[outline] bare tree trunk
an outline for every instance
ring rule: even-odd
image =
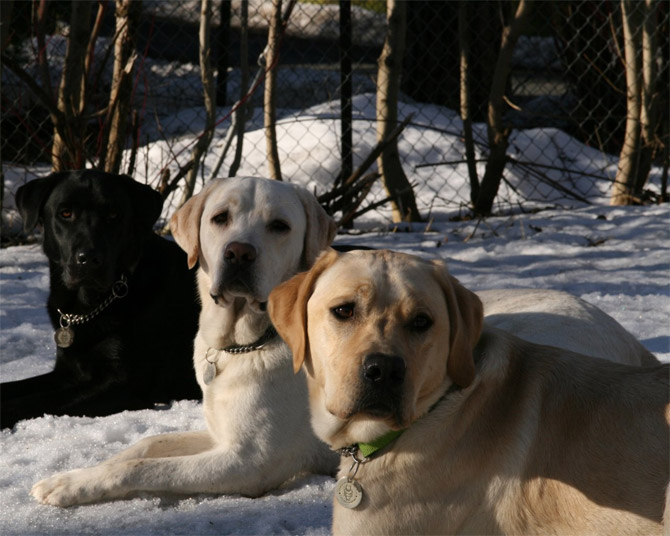
[[[85,74],[84,70],[87,46],[89,38],[89,28],[91,9],[91,2],[72,1],[70,35],[68,39],[65,60],[59,88],[57,106],[62,113],[63,124],[56,125],[52,150],[52,166],[55,171],[83,167],[84,162],[83,139],[83,122],[81,116],[83,110],[80,108],[81,98],[82,79]],[[54,117],[57,121],[61,118]]]
[[[655,3],[651,0],[640,2],[629,0],[622,0],[621,4],[623,21],[627,106],[627,115],[624,141],[620,154],[619,163],[610,201],[611,205],[627,205],[641,202],[641,193],[649,175],[653,158],[659,144],[656,138],[656,133],[660,120],[660,114],[656,113],[657,103],[660,98],[657,89],[657,56]]]
[[[241,163],[242,153],[248,106],[243,100],[248,90],[249,80],[248,49],[248,12],[249,0],[241,0],[240,53],[240,91],[239,98],[240,104],[235,112],[236,145],[234,158],[229,170],[228,176],[231,177],[236,175]]]
[[[640,162],[638,166],[635,187],[635,194],[640,196],[648,178],[657,144],[656,133],[660,118],[657,112],[657,103],[660,96],[656,93],[657,87],[657,66],[656,62],[657,42],[656,36],[657,32],[657,18],[654,13],[655,7],[653,0],[644,0],[644,19],[642,29],[642,87],[640,116],[642,145]]]
[[[639,51],[641,50],[641,13],[638,3],[630,0],[622,0],[621,4],[623,23],[624,46],[626,85],[627,115],[624,139],[610,201],[611,205],[625,205],[632,204],[634,197],[634,187],[637,174],[637,169],[641,136],[640,111],[641,107],[641,76]]]
[[[487,133],[490,152],[474,210],[479,214],[490,214],[500,184],[507,159],[506,153],[510,131],[504,127],[502,122],[504,102],[504,95],[511,66],[511,62],[514,48],[519,37],[523,31],[532,9],[532,0],[520,0],[515,14],[509,25],[503,28],[501,45],[491,85],[487,117]]]
[[[470,64],[470,52],[471,30],[469,26],[468,0],[461,0],[459,7],[458,29],[459,33],[460,57],[460,108],[463,125],[463,135],[470,187],[470,198],[474,207],[479,193],[479,183],[476,166],[472,124],[472,118],[470,100],[471,87]]]
[[[199,58],[206,116],[206,125],[192,152],[190,167],[185,179],[184,190],[179,206],[183,205],[193,194],[200,161],[210,144],[212,139],[215,125],[215,88],[210,54],[211,50],[210,43],[212,8],[212,0],[201,0],[201,10],[199,36]]]
[[[266,149],[270,178],[277,180],[282,180],[276,130],[276,110],[275,103],[276,81],[276,71],[274,67],[277,57],[281,32],[282,15],[282,0],[273,0],[273,11],[269,26],[268,43],[265,57],[267,69],[264,96],[264,124],[266,139]]]
[[[141,2],[137,0],[116,0],[116,38],[114,52],[113,80],[105,124],[107,131],[103,137],[103,144],[99,167],[110,173],[119,173],[123,151],[125,147],[127,136],[127,124],[131,108],[132,73],[137,56],[134,45],[134,37],[141,12]]]
[[[388,28],[383,48],[378,61],[377,94],[377,142],[388,138],[391,131],[395,128],[397,121],[397,108],[400,78],[404,48],[406,19],[406,2],[399,0],[387,0],[387,14]],[[385,148],[378,160],[378,166],[385,187],[391,199],[393,221],[420,221],[421,217],[419,213],[411,186],[402,168],[396,140]]]

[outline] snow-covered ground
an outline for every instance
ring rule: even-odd
[[[616,208],[605,206],[493,218],[478,223],[434,223],[426,233],[425,225],[412,229],[339,236],[336,241],[398,250],[425,256],[438,256],[447,260],[453,273],[470,289],[525,287],[558,289],[571,292],[604,309],[662,359],[670,362],[670,206]],[[162,433],[205,428],[198,403],[180,401],[167,410],[126,412],[103,418],[45,417],[19,423],[14,430],[1,433],[0,482],[0,534],[328,534],[334,480],[324,476],[308,476],[289,483],[260,499],[207,495],[160,497],[145,495],[129,500],[63,509],[40,505],[27,494],[35,481],[57,472],[95,464],[147,436]],[[49,283],[45,260],[38,246],[22,246],[0,250],[0,349],[0,378],[4,381],[35,375],[50,370],[55,352],[51,330],[44,307]]]

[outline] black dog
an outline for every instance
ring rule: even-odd
[[[195,272],[187,269],[186,255],[177,245],[154,234],[151,228],[161,213],[162,198],[155,190],[123,175],[115,175],[93,170],[56,173],[30,182],[17,190],[16,203],[23,218],[25,229],[30,230],[39,223],[43,226],[43,248],[49,260],[50,290],[47,306],[58,346],[54,370],[48,374],[0,385],[2,427],[13,427],[17,421],[46,414],[82,416],[107,415],[127,409],[152,408],[154,403],[186,398],[196,399],[202,397],[192,367],[193,342],[200,308],[196,293]]]

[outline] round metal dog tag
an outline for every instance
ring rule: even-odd
[[[363,497],[363,492],[362,488],[358,482],[347,477],[343,477],[336,483],[335,495],[339,504],[348,509],[355,509],[360,503]]]
[[[74,332],[71,328],[67,327],[60,327],[55,333],[54,338],[57,346],[62,348],[66,348],[72,345],[74,338]]]
[[[204,368],[203,375],[203,380],[205,385],[209,385],[213,381],[217,374],[217,369],[215,364],[208,361]]]

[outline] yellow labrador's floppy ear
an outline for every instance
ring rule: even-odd
[[[318,256],[326,247],[330,245],[335,236],[337,228],[335,223],[319,203],[315,196],[303,188],[296,186],[296,190],[305,211],[306,219],[306,230],[303,248],[302,263],[303,269],[308,269],[314,262]]]
[[[475,294],[464,287],[452,276],[448,273],[445,262],[439,261],[434,261],[436,276],[444,292],[449,317],[450,335],[450,348],[447,363],[447,373],[454,382],[461,387],[466,387],[475,379],[475,371],[473,351],[481,333],[483,322],[483,306],[480,300]]]
[[[216,179],[211,181],[197,194],[193,196],[176,211],[172,216],[170,220],[170,230],[177,243],[188,255],[188,266],[190,270],[195,265],[198,260],[200,253],[200,222],[205,202],[210,191],[214,185],[218,183],[222,179]]]
[[[327,249],[316,261],[312,269],[306,272],[302,272],[274,288],[270,294],[268,302],[268,310],[272,323],[281,337],[287,344],[291,350],[293,355],[294,372],[298,372],[303,363],[309,358],[309,349],[307,328],[308,324],[307,313],[307,303],[313,291],[317,279],[338,258],[338,253],[332,249]]]

